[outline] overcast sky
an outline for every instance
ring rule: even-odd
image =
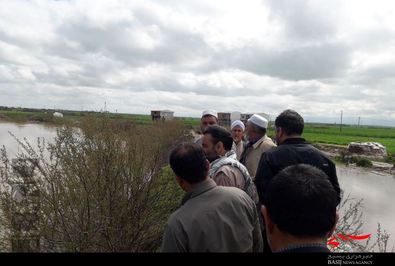
[[[395,1],[329,0],[292,0],[234,1],[230,0],[134,1],[40,1],[0,0],[0,105],[12,106],[94,110],[102,109],[106,101],[109,112],[148,113],[153,109],[169,109],[175,111],[175,116],[199,116],[204,108],[219,111],[263,112],[275,115],[287,108],[293,108],[306,117],[339,117],[342,109],[345,117],[362,117],[362,120],[373,119],[377,121],[395,120]]]

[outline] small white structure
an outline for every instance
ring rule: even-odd
[[[254,114],[249,113],[241,113],[240,115],[240,119],[246,126],[247,120]]]
[[[59,112],[54,112],[53,115],[54,117],[63,118],[63,114]]]
[[[157,110],[153,110],[152,112],[151,110],[151,116],[153,121],[160,121],[158,120],[166,121],[173,120],[174,116],[174,112],[169,110],[160,110],[162,111]]]
[[[245,124],[246,124],[248,119],[254,114],[252,113],[240,113],[240,118],[236,118],[239,119]],[[269,121],[271,121],[271,116],[269,114],[265,113],[255,113],[263,117]]]
[[[218,122],[220,126],[226,127],[230,127],[231,123],[231,113],[219,112],[217,114],[218,118]]]
[[[241,114],[241,112],[235,111],[236,112],[232,112],[230,118],[232,124],[235,120],[240,120]]]

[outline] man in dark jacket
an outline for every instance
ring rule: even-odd
[[[316,167],[326,173],[337,194],[337,204],[340,204],[340,188],[337,177],[335,164],[327,156],[307,142],[302,136],[304,125],[304,119],[296,112],[292,110],[285,110],[275,119],[276,139],[278,147],[273,148],[263,153],[259,162],[255,182],[261,202],[264,204],[264,197],[268,184],[275,175],[287,166],[299,164],[308,164]]]
[[[317,168],[310,165],[302,164],[288,166],[277,174],[272,180],[268,186],[265,196],[265,200],[266,204],[262,207],[262,212],[265,219],[267,239],[273,252],[291,253],[310,252],[318,253],[325,252],[330,252],[327,246],[327,241],[331,236],[334,231],[339,216],[336,209],[337,201],[337,195],[326,174]]]

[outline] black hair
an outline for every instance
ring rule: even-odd
[[[182,143],[178,145],[171,151],[169,161],[171,167],[175,174],[186,181],[191,184],[197,183],[205,179],[208,173],[206,166],[206,158],[203,150],[201,146],[197,144],[193,143]]]
[[[231,150],[233,143],[233,139],[230,132],[224,128],[218,125],[212,125],[208,127],[207,128],[203,133],[205,135],[209,133],[214,141],[214,144],[218,143],[220,141],[223,143],[225,150],[229,151],[230,150]]]
[[[335,190],[329,180],[329,177],[321,170],[313,166],[305,164],[289,166],[281,171],[270,181],[265,196],[264,204],[271,219],[278,227],[282,231],[298,237],[323,237],[332,229],[336,222],[336,217],[337,195]]]
[[[278,116],[277,117],[275,121],[275,125],[276,127],[280,127],[284,130],[287,135],[291,135],[295,134],[300,135],[303,133],[304,125],[304,120],[296,111],[288,109],[284,111]]]

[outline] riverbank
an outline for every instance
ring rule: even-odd
[[[352,168],[358,169],[362,169],[365,171],[380,175],[383,174],[395,175],[395,164],[392,160],[392,157],[374,156],[363,155],[351,154],[347,151],[347,146],[342,145],[317,143],[313,145],[319,149],[327,155],[334,161],[335,161],[337,165],[346,166]],[[353,156],[365,159],[371,162],[371,166],[367,167],[358,166],[356,163],[345,163],[344,156],[346,154],[350,154],[347,156]]]

